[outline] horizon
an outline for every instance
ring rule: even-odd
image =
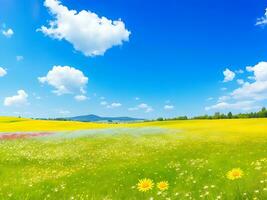
[[[32,0],[27,3],[13,0],[0,0],[0,107],[0,116],[20,116],[30,118],[50,118],[87,115],[89,113],[100,116],[128,117],[150,119],[155,119],[159,117],[168,118],[179,116],[196,116],[220,112],[245,113],[258,111],[267,104],[267,73],[266,44],[267,4],[262,0],[256,3],[249,1],[233,1],[216,2],[209,0],[202,2],[195,0],[177,2],[173,0],[155,1],[152,5],[148,2],[114,0],[108,3],[104,1],[83,1],[73,2],[66,0]]]
[[[146,120],[151,121],[151,120],[162,121],[158,119],[167,120],[187,120],[194,119],[192,120],[212,119],[245,119],[262,118],[266,118],[266,109],[267,108],[263,107],[262,108],[256,111],[234,113],[230,111],[228,112],[215,112],[212,114],[197,115],[191,116],[183,115],[166,118],[162,117],[152,118],[148,119],[139,117],[119,116],[105,116],[93,114],[88,114],[76,116],[55,117],[51,118],[50,117],[46,118],[34,117],[27,117],[30,119],[36,119],[36,120],[40,119],[51,120],[64,119],[68,119],[72,122],[73,118],[80,117],[87,117],[91,116],[103,118],[129,118],[134,120],[135,121],[141,120],[146,121]],[[252,114],[257,114],[261,112],[265,113],[264,114],[264,116],[260,116],[254,117],[248,115]],[[24,118],[28,118],[26,117],[12,115],[10,116],[0,116],[1,117]],[[179,117],[186,117],[186,119],[182,118],[183,119],[179,119]],[[247,115],[242,117],[238,116],[239,115]],[[219,115],[219,118],[216,118],[216,116],[217,115]],[[229,118],[229,114],[233,116]],[[76,121],[83,121],[80,119]],[[206,117],[212,117],[210,118],[204,118]],[[225,118],[221,117],[224,116]],[[215,117],[215,118],[211,118],[214,117]]]

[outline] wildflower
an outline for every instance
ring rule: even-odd
[[[157,186],[159,190],[163,191],[168,189],[169,185],[167,181],[162,181],[158,183],[157,182]]]
[[[138,190],[141,192],[147,192],[147,191],[152,189],[154,184],[152,180],[150,179],[144,178],[146,179],[143,179],[139,180],[138,184],[137,185]]]
[[[242,178],[243,174],[244,175],[243,171],[239,168],[235,168],[233,169],[228,172],[227,173],[226,175],[229,180],[234,180]]]

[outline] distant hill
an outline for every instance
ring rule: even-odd
[[[102,117],[95,115],[91,115],[93,114],[89,115],[79,116],[66,118],[66,119],[74,121],[89,122],[102,122],[100,121],[105,122],[109,121],[116,122],[126,122],[139,121],[143,121],[144,119],[135,118],[127,117]]]

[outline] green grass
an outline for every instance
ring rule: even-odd
[[[141,200],[146,199],[201,199],[214,200],[219,198],[232,200],[239,199],[267,199],[267,120],[263,119],[256,120],[225,120],[203,121],[188,121],[145,123],[128,125],[120,125],[109,134],[92,134],[74,138],[59,137],[11,140],[0,140],[0,199],[93,199],[97,200],[108,199],[118,200],[131,199]],[[165,192],[159,193],[156,187],[145,193],[139,192],[136,187],[138,180],[144,178],[149,178],[156,182],[164,180],[169,182],[169,189]],[[226,173],[230,170],[237,167],[244,171],[244,175],[241,179],[233,181],[226,179]],[[68,132],[64,134],[78,134]]]

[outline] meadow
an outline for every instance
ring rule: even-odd
[[[209,200],[218,200],[222,199],[231,200],[243,199],[254,200],[262,200],[267,199],[267,119],[201,120],[152,122],[128,124],[107,124],[34,120],[2,117],[0,121],[0,135],[46,132],[50,134],[31,137],[0,139],[0,199],[74,199],[80,200],[84,199],[97,200],[171,200],[175,199],[184,200],[202,199]]]

